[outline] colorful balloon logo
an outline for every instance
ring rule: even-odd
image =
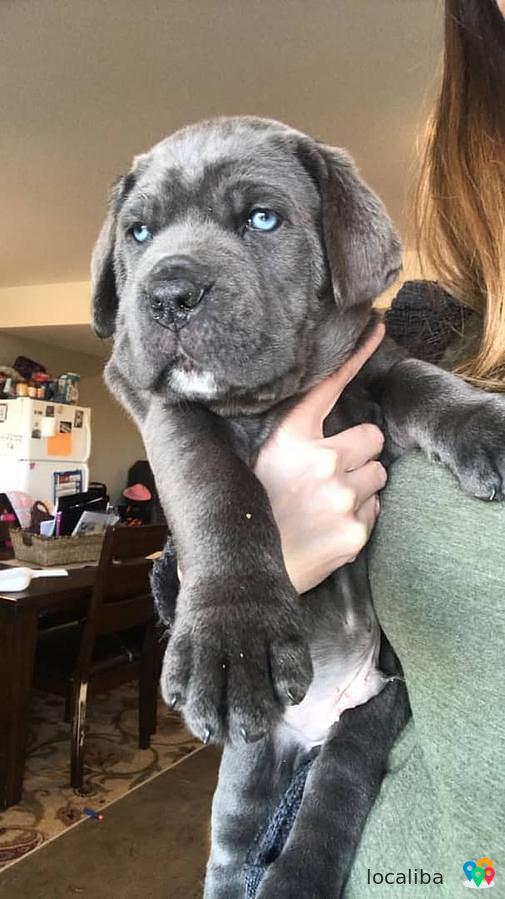
[[[466,861],[463,866],[463,870],[469,883],[467,885],[473,888],[482,888],[494,886],[493,882],[495,875],[494,863],[487,857],[480,857],[477,861],[471,860]]]

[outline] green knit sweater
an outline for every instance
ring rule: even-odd
[[[378,800],[369,817],[345,893],[345,899],[426,899],[431,896],[452,899],[465,896],[463,863],[487,857],[494,863],[494,897],[505,897],[505,505],[484,503],[463,495],[453,477],[443,467],[428,463],[420,453],[412,453],[392,466],[371,550],[371,582],[376,610],[384,630],[402,662],[414,716],[394,748]]]

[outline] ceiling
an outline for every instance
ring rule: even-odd
[[[354,153],[366,177],[381,194],[404,231],[406,194],[413,165],[416,133],[425,115],[440,45],[440,0],[106,0],[0,0],[0,189],[4,238],[0,246],[0,286],[86,280],[91,247],[104,212],[107,190],[114,177],[128,167],[132,156],[182,124],[217,114],[251,113],[283,119],[332,143],[346,146]]]

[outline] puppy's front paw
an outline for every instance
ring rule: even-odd
[[[178,599],[175,623],[166,653],[161,681],[163,697],[170,706],[182,709],[188,726],[203,741],[252,741],[261,737],[281,716],[284,706],[300,702],[308,689],[312,676],[312,666],[308,647],[303,635],[298,597],[284,574],[277,577],[259,573],[252,578],[228,577],[197,583],[184,579]]]
[[[448,425],[450,433],[446,449],[440,456],[456,476],[463,491],[468,494],[484,500],[505,500],[505,401],[500,397],[489,396],[479,403],[457,413],[454,417],[450,417]]]

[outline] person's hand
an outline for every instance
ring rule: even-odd
[[[384,335],[384,325],[379,325],[365,343],[338,371],[310,390],[286,417],[260,450],[255,472],[267,491],[281,536],[284,559],[289,577],[298,593],[302,593],[316,586],[337,568],[353,560],[368,541],[379,511],[378,491],[386,484],[386,470],[376,459],[382,450],[384,438],[379,428],[372,424],[361,424],[328,438],[323,438],[323,422],[343,390],[377,348]]]

